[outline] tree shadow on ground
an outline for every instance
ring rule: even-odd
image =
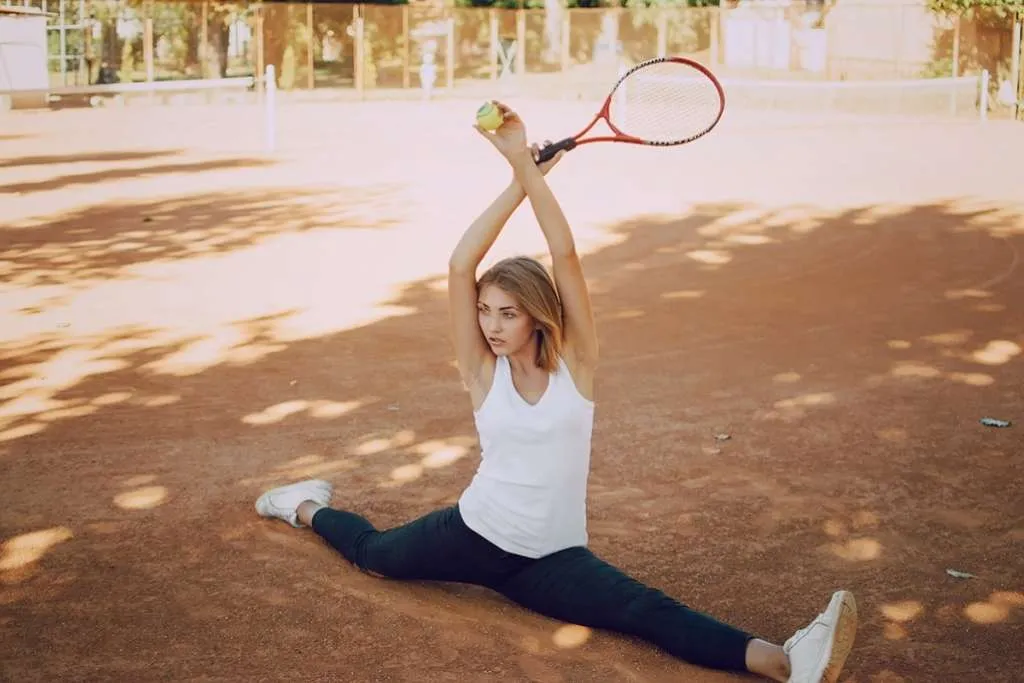
[[[146,265],[226,253],[285,232],[295,233],[324,228],[382,229],[397,225],[393,218],[366,219],[366,205],[380,207],[390,201],[395,187],[388,184],[374,187],[331,191],[253,191],[188,195],[179,198],[139,202],[109,202],[68,213],[55,220],[23,226],[0,227],[5,234],[0,251],[0,273],[7,284],[21,286],[68,284],[126,276]]]
[[[622,241],[586,257],[603,347],[590,500],[592,548],[634,575],[732,623],[779,642],[812,617],[835,588],[848,586],[860,598],[862,627],[847,680],[983,679],[1009,682],[1024,665],[1016,645],[1024,598],[1014,580],[1024,528],[1012,509],[1023,397],[1024,283],[1017,264],[1024,245],[1021,217],[951,205],[856,209],[832,214],[734,205],[702,205],[676,220],[631,222],[616,228]],[[189,374],[161,373],[162,361],[216,331],[197,327],[188,342],[160,343],[159,321],[82,338],[50,331],[3,349],[4,389],[0,449],[5,515],[0,521],[0,598],[11,616],[0,621],[11,673],[65,680],[92,675],[146,680],[154,669],[167,676],[288,677],[376,680],[733,680],[729,677],[684,666],[644,646],[531,616],[488,593],[470,588],[389,582],[359,574],[308,533],[255,517],[251,503],[263,488],[309,475],[328,478],[337,486],[336,506],[356,510],[384,528],[454,501],[475,470],[477,451],[469,405],[452,364],[443,279],[410,282],[388,304],[403,312],[330,334],[305,338],[281,333],[300,311],[282,304],[274,315],[232,321],[233,342],[206,370]],[[1014,429],[992,430],[977,423],[984,414],[1015,419]],[[944,573],[952,566],[978,575],[959,581]]]
[[[185,174],[209,171],[267,166],[275,162],[267,159],[253,158],[235,158],[233,159],[220,159],[197,162],[170,163],[141,167],[133,167],[64,175],[44,180],[10,183],[0,187],[0,194],[19,194],[57,190],[81,185],[175,174]]]
[[[145,151],[87,152],[68,154],[42,155],[33,155],[0,160],[0,168],[17,168],[31,166],[50,165],[76,163],[86,163],[132,161],[170,156],[180,154],[183,150],[149,150]],[[12,136],[6,137],[0,136],[0,140],[9,139],[17,139],[22,136]]]

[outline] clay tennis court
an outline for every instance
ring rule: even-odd
[[[389,527],[456,500],[479,458],[469,404],[452,363],[444,288],[447,255],[461,231],[509,179],[501,158],[469,128],[477,101],[314,103],[282,105],[275,153],[265,153],[258,110],[224,107],[145,108],[9,114],[0,137],[0,497],[0,678],[6,681],[369,681],[714,682],[741,679],[689,667],[639,643],[534,616],[479,588],[384,581],[357,572],[309,532],[257,517],[252,502],[266,487],[316,475],[336,484],[336,503]],[[1020,178],[1024,127],[997,122],[836,124],[734,115],[705,140],[682,149],[580,148],[549,176],[577,232],[603,341],[590,503],[592,547],[599,555],[688,603],[778,643],[805,624],[840,586],[858,595],[862,627],[842,680],[849,682],[1017,681],[1024,666],[1021,464],[1024,418],[1024,206]],[[536,139],[574,133],[589,106],[513,99]],[[524,206],[491,255],[542,251],[541,234]],[[1014,422],[1008,429],[983,426],[985,416]]]

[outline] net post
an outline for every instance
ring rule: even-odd
[[[987,121],[988,117],[989,101],[989,82],[990,76],[988,70],[982,70],[979,79],[979,86],[980,90],[979,97],[979,113],[981,121]]]
[[[276,109],[275,105],[276,95],[276,87],[275,66],[272,64],[267,64],[264,78],[265,84],[264,111],[265,135],[265,147],[267,152],[274,152],[276,145]]]
[[[978,96],[978,109],[980,110],[979,115],[982,121],[988,121],[988,69],[982,69],[979,79],[981,82],[979,85],[981,91]]]
[[[957,112],[957,98],[959,90],[958,84],[957,82],[959,79],[954,78],[951,84],[949,95],[950,95],[950,99],[949,103],[950,109],[949,115],[955,119]]]

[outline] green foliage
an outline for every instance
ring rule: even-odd
[[[1001,16],[1010,15],[1016,13],[1024,13],[1024,0],[928,0],[928,7],[933,11],[944,14],[955,15],[963,15],[977,10],[993,12]]]
[[[990,102],[995,102],[995,96],[1001,82],[1011,77],[1012,58],[1002,47],[998,36],[1005,33],[1012,22],[1012,13],[992,8],[991,3],[960,3],[961,5],[974,4],[974,9],[960,9],[952,16],[963,16],[973,29],[971,40],[961,40],[959,52],[957,73],[962,76],[979,74],[983,70],[988,71],[991,76],[989,83]],[[932,44],[933,56],[918,75],[924,78],[947,77],[953,75],[953,57],[956,34],[953,27],[937,30]]]
[[[482,8],[509,9],[539,9],[544,7],[544,0],[454,0],[454,6],[459,7]]]
[[[719,0],[564,0],[564,7],[569,9],[582,8],[623,7],[674,7],[687,6],[694,7],[719,6]],[[541,9],[545,7],[545,0],[454,0],[454,6],[459,7],[492,8],[503,9]]]

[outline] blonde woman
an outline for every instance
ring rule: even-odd
[[[514,180],[466,231],[450,256],[448,285],[452,332],[460,375],[468,389],[483,454],[479,468],[457,503],[396,528],[380,531],[359,514],[329,508],[332,485],[316,479],[267,491],[255,504],[259,514],[310,527],[358,569],[388,578],[469,583],[489,587],[522,606],[553,619],[642,638],[687,662],[714,669],[758,674],[770,680],[803,683],[835,682],[853,643],[857,619],[853,595],[838,590],[825,610],[780,647],[690,608],[662,592],[641,583],[594,555],[587,547],[586,500],[594,409],[594,383],[599,351],[589,294],[570,228],[544,176],[562,157],[541,165],[535,164],[536,146],[529,148],[523,123],[507,106],[499,104],[506,121],[494,134],[477,129],[508,160]],[[476,279],[476,270],[515,209],[528,198],[550,250],[553,278],[538,261],[521,256],[500,261]]]

